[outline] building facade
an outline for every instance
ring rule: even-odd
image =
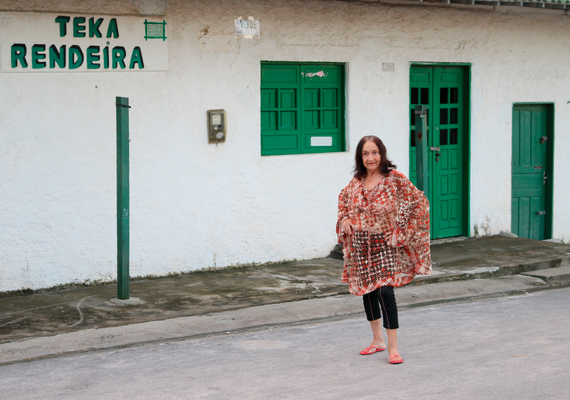
[[[428,106],[430,190],[432,237],[492,235],[508,229],[524,237],[570,239],[570,179],[565,172],[570,151],[570,76],[565,72],[570,62],[570,22],[561,3],[545,3],[562,9],[495,5],[306,0],[280,1],[115,0],[111,1],[0,1],[0,292],[43,288],[72,283],[106,282],[116,278],[116,95],[130,98],[130,276],[163,275],[199,269],[325,257],[334,246],[337,196],[350,179],[356,145],[363,135],[375,134],[382,138],[397,169],[415,178],[414,110],[417,105]],[[236,37],[236,18],[253,16],[250,27],[259,28],[259,36]],[[224,124],[226,141],[210,143],[208,128]],[[207,110],[225,110],[225,121],[209,119]]]

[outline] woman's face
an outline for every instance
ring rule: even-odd
[[[372,141],[367,141],[364,145],[362,150],[362,154],[363,164],[367,170],[368,176],[375,172],[379,172],[381,159],[380,152],[378,146]]]

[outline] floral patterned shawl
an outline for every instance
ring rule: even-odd
[[[400,171],[392,170],[373,189],[368,190],[360,179],[353,178],[340,194],[337,225],[338,242],[343,244],[344,263],[342,282],[349,283],[349,292],[356,295],[362,295],[373,291],[381,286],[402,286],[408,284],[416,274],[432,275],[430,249],[429,204],[425,196]],[[354,231],[353,236],[342,232],[341,225],[348,217],[352,220]]]

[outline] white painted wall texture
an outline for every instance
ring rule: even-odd
[[[163,15],[168,24],[169,70],[163,72],[0,73],[0,291],[44,288],[67,283],[114,280],[116,274],[115,163],[115,95],[131,98],[131,276],[162,275],[202,268],[323,257],[334,247],[337,195],[350,179],[355,146],[363,135],[373,133],[384,139],[392,158],[403,173],[408,173],[408,135],[409,67],[411,62],[471,63],[471,136],[470,231],[491,234],[510,228],[511,162],[511,111],[514,102],[551,102],[555,104],[554,237],[570,240],[570,179],[566,173],[570,155],[569,110],[570,20],[562,13],[499,12],[489,8],[416,7],[330,1],[74,1],[0,1],[0,11],[79,13],[91,15]],[[346,130],[349,153],[260,157],[260,64],[261,60],[346,62]],[[208,145],[206,134],[206,109],[226,109],[229,127],[226,144]],[[251,16],[261,21],[261,39],[248,40],[234,39],[233,18]],[[382,61],[395,64],[395,72],[381,72]]]

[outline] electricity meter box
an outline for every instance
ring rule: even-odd
[[[207,110],[208,122],[208,143],[221,143],[225,142],[227,133],[227,113],[223,110]]]

